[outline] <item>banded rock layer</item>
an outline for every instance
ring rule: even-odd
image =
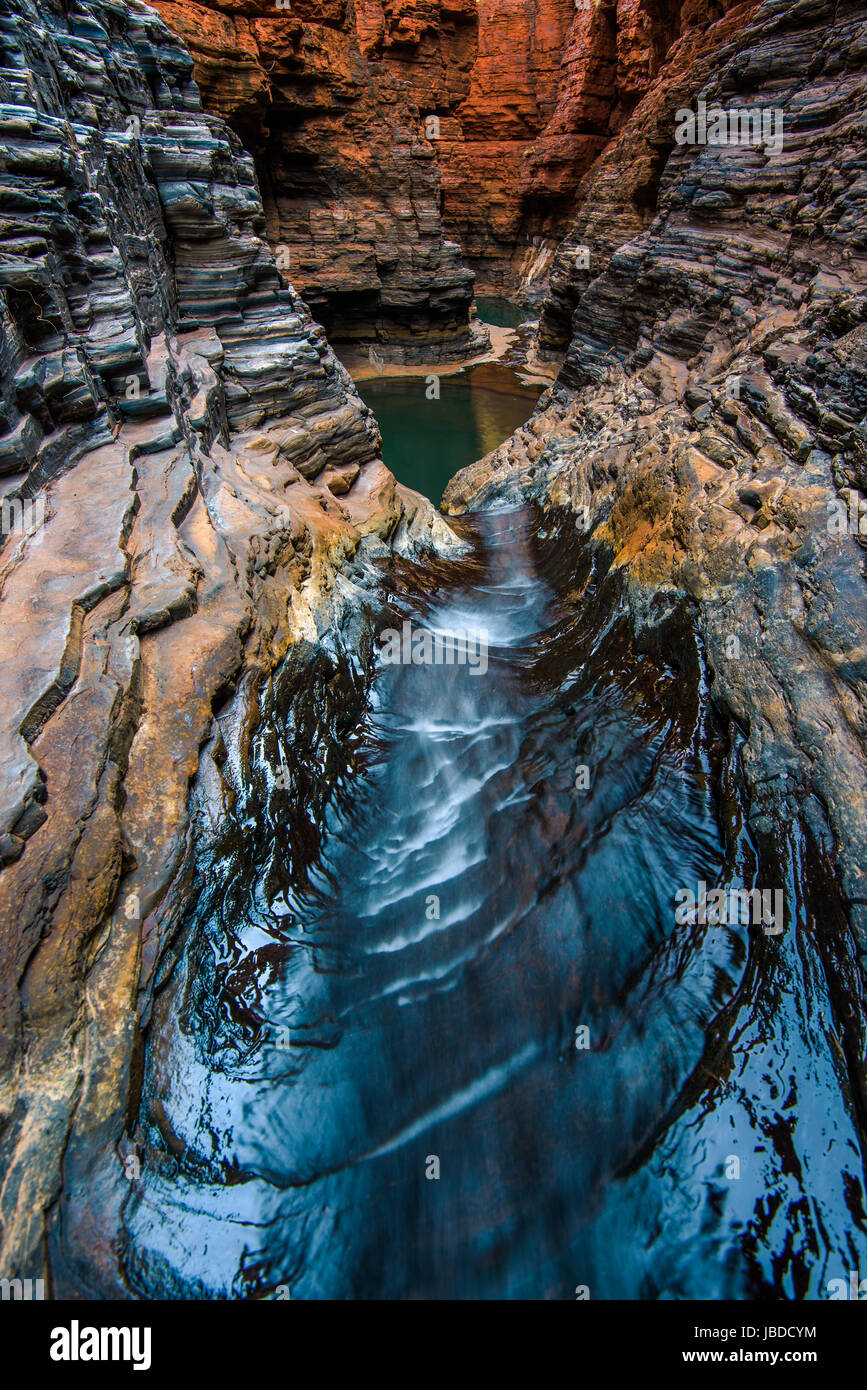
[[[732,0],[458,0],[296,0],[278,8],[271,0],[157,0],[157,8],[189,47],[206,108],[228,120],[255,154],[272,243],[286,256],[290,276],[335,344],[371,347],[391,361],[435,361],[470,354],[485,343],[482,331],[470,321],[474,272],[485,291],[539,293],[555,247],[570,223],[577,185],[622,126],[679,41],[715,45],[714,27]]]
[[[116,1262],[110,1213],[125,1191],[117,1144],[136,1102],[136,1051],[177,922],[193,835],[188,813],[190,788],[217,709],[233,696],[242,727],[261,684],[285,658],[319,649],[325,631],[332,654],[350,625],[356,647],[378,582],[373,561],[420,546],[454,548],[456,540],[427,502],[397,485],[379,458],[379,431],[301,300],[280,276],[269,248],[251,161],[222,120],[202,114],[190,60],[155,13],[140,3],[10,1],[0,19],[0,320],[0,471],[5,535],[0,553],[0,622],[4,653],[0,691],[0,1225],[3,1274],[46,1278],[55,1290],[113,1289]]]
[[[443,502],[448,512],[533,497],[548,509],[574,512],[598,565],[616,576],[636,630],[652,627],[679,604],[695,613],[714,702],[730,726],[750,796],[749,835],[787,869],[798,892],[805,869],[791,864],[800,829],[834,870],[845,924],[841,947],[830,924],[838,909],[829,901],[816,932],[836,996],[848,1084],[865,1105],[865,1041],[860,1017],[867,935],[867,713],[865,707],[867,612],[864,566],[867,435],[867,11],[862,3],[764,1],[709,62],[700,45],[693,62],[661,76],[579,191],[578,218],[558,254],[541,324],[542,343],[569,345],[560,374],[532,420],[498,450],[454,479]],[[752,144],[675,145],[675,111],[699,100],[782,111],[784,146],[776,155]],[[658,209],[644,229],[633,221],[635,180],[617,171],[650,168],[658,166]],[[575,247],[590,245],[590,272],[578,268]]]
[[[444,221],[461,244],[468,263],[486,288],[508,292],[520,288],[535,297],[545,283],[554,250],[574,215],[576,190],[580,181],[617,134],[656,75],[672,61],[672,48],[684,35],[686,44],[718,42],[713,27],[731,4],[689,0],[493,0],[480,0],[478,53],[467,98],[444,126],[440,157],[444,172]]]
[[[313,0],[278,8],[271,0],[159,0],[156,7],[189,47],[206,107],[229,120],[255,154],[271,239],[288,274],[337,348],[371,350],[387,362],[450,361],[487,348],[487,333],[471,316],[474,277],[461,260],[460,247],[443,233],[437,148],[438,123],[466,95],[477,24],[475,0],[421,0],[409,5]]]

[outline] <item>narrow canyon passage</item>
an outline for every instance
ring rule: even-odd
[[[315,1300],[592,1300],[580,1328],[610,1361],[704,1361],[706,1335],[729,1361],[758,1360],[750,1341],[822,1332],[819,1302],[867,1300],[867,0],[356,0],[0,0],[0,1137],[0,1302],[43,1303],[45,1340],[26,1339],[35,1360],[123,1362],[184,1378],[285,1356],[285,1321],[229,1332],[230,1303]],[[836,1326],[790,1359],[827,1362],[846,1342]],[[191,1334],[188,1303],[212,1307]]]
[[[286,791],[322,753],[322,718],[283,715],[290,703],[265,697],[251,742],[247,800],[201,813],[224,818],[216,852],[201,865],[203,891],[179,967],[159,998],[150,1031],[139,1134],[143,1170],[125,1205],[129,1283],[143,1296],[309,1298],[818,1297],[865,1254],[861,1144],[806,890],[793,860],[787,884],[799,921],[774,941],[755,927],[676,924],[673,895],[682,885],[768,882],[743,825],[735,740],[711,712],[699,650],[685,614],[674,614],[643,648],[629,635],[611,579],[593,572],[569,523],[540,535],[540,519],[529,509],[478,513],[465,524],[473,554],[391,596],[392,621],[426,631],[485,633],[487,665],[379,664],[346,735],[328,746],[331,793],[308,871],[287,862]]]

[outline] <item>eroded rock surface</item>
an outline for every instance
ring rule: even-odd
[[[270,0],[217,0],[206,5],[190,0],[160,0],[156,7],[189,47],[206,108],[226,118],[255,153],[271,240],[290,278],[337,347],[371,350],[386,362],[449,361],[483,350],[488,344],[485,330],[470,318],[474,276],[461,260],[460,247],[444,233],[441,215],[441,180],[436,154],[441,122],[466,94],[478,27],[475,0],[420,0],[404,5],[317,0],[279,7]]]
[[[646,89],[668,62],[673,43],[698,43],[729,5],[692,0],[604,0],[480,0],[478,53],[467,98],[443,128],[444,216],[483,286],[504,292],[520,288],[532,294],[545,283],[554,250],[574,214],[577,185],[631,114]],[[712,34],[705,40],[712,48],[717,41]]]
[[[613,132],[617,137],[580,182],[575,222],[556,259],[539,346],[567,353],[557,381],[526,428],[450,485],[448,510],[534,502],[546,544],[585,533],[569,604],[580,614],[588,573],[607,604],[584,665],[607,661],[605,634],[629,625],[636,669],[663,708],[683,635],[685,688],[721,724],[735,790],[721,810],[733,875],[745,855],[786,885],[806,980],[788,1021],[804,1019],[852,1122],[854,1164],[864,1150],[865,752],[864,712],[867,354],[865,147],[867,9],[815,0],[712,7],[546,7],[505,111],[484,114],[467,6],[320,6],[272,17],[254,0],[219,6],[164,5],[199,41],[196,65],[215,115],[202,114],[190,60],[151,10],[99,0],[65,7],[14,0],[0,24],[2,411],[0,484],[14,528],[0,551],[3,776],[0,780],[0,1255],[4,1274],[47,1278],[53,1293],[129,1297],[144,1288],[204,1297],[212,1290],[183,1245],[145,1269],[135,1232],[153,1225],[146,1184],[130,1200],[144,1033],[156,1017],[146,1064],[158,1079],[173,1067],[174,1006],[196,970],[180,936],[203,841],[222,832],[240,865],[266,819],[282,872],[316,859],[323,763],[333,778],[362,697],[343,648],[364,649],[376,587],[373,562],[458,546],[442,519],[384,470],[376,427],[267,244],[303,254],[320,310],[400,355],[429,337],[435,296],[452,297],[441,351],[457,351],[468,326],[469,281],[453,251],[443,280],[435,153],[412,122],[399,165],[391,132],[435,103],[445,129],[477,110],[479,146],[492,118],[514,147],[464,231],[506,286],[531,204],[539,237],[554,235],[576,182]],[[699,99],[782,110],[785,147],[675,145],[674,112]],[[279,105],[282,168],[298,180],[286,202],[271,188],[268,226],[252,168],[217,107],[262,150],[263,123]],[[168,1166],[182,1163],[187,1142],[154,1085],[148,1118]],[[194,1217],[208,1232],[245,1215],[223,1173]],[[797,1186],[825,1160],[825,1132],[812,1125],[808,1165],[786,1130],[779,1164]],[[421,97],[408,74],[436,52],[438,27],[456,39],[459,72],[429,64]],[[781,1064],[760,1046],[775,999],[758,1019],[751,1100]],[[582,24],[584,65],[565,83],[554,56]],[[711,1077],[733,1065],[722,1026],[705,1040]],[[396,123],[363,144],[362,131],[391,92]],[[292,765],[276,770],[273,732],[292,726]],[[752,967],[739,996],[749,1007],[774,972]],[[248,880],[214,884],[214,899],[244,897]],[[860,1187],[850,1184],[848,1213],[863,1240]],[[251,980],[226,984],[241,1019]],[[641,1034],[622,1076],[648,1067]],[[220,63],[234,43],[231,82],[220,86]],[[654,649],[665,656],[666,683],[652,679]],[[345,202],[352,224],[346,239],[335,231]],[[407,182],[415,192],[403,212],[394,199]],[[288,113],[301,108],[301,129],[286,135]],[[160,1212],[172,1242],[171,1201]]]
[[[421,546],[454,549],[459,543],[426,501],[398,485],[379,459],[379,431],[305,306],[274,265],[251,160],[222,120],[202,113],[189,57],[152,9],[103,0],[65,5],[13,0],[0,21],[0,315],[2,319],[0,466],[6,532],[0,554],[0,628],[2,632],[0,822],[0,1260],[4,1274],[48,1278],[50,1288],[74,1295],[118,1290],[112,1217],[126,1190],[119,1139],[135,1102],[140,1038],[181,905],[192,837],[187,801],[213,715],[235,692],[240,722],[260,683],[286,656],[339,645],[342,628],[359,644],[377,581],[371,561]]]
[[[272,243],[285,249],[291,278],[336,344],[372,347],[387,361],[443,361],[475,351],[483,338],[468,322],[475,274],[485,292],[538,294],[545,282],[555,248],[574,217],[577,184],[622,127],[673,51],[711,50],[721,41],[714,28],[732,0],[407,0],[401,2],[309,0],[279,8],[272,0],[158,0],[157,7],[190,50],[206,108],[227,119],[255,153]],[[735,28],[751,6],[736,6]]]
[[[568,350],[558,379],[532,421],[496,452],[454,479],[444,498],[449,512],[529,498],[574,514],[599,565],[617,575],[635,629],[646,629],[684,602],[694,610],[714,701],[730,721],[750,795],[750,831],[756,844],[774,844],[781,863],[800,824],[835,865],[848,919],[853,960],[866,950],[867,756],[864,697],[867,602],[864,580],[865,415],[867,411],[867,285],[864,129],[867,109],[867,13],[862,5],[790,4],[766,0],[709,63],[704,54],[651,87],[614,147],[588,176],[579,193],[579,218],[558,257],[542,322],[543,342],[556,343],[568,331]],[[674,111],[698,100],[782,110],[785,142],[777,154],[748,144],[676,146]],[[839,957],[834,966],[852,1090],[864,1100],[864,1043],[858,974]],[[658,206],[649,221],[636,212],[629,152],[646,188],[658,181]],[[570,269],[576,244],[590,247],[590,273]]]

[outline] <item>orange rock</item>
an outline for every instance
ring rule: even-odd
[[[704,29],[732,5],[725,0],[407,0],[360,0],[352,9],[339,0],[300,0],[286,13],[264,0],[157,0],[157,8],[190,48],[205,105],[228,120],[256,156],[272,242],[287,242],[293,256],[291,278],[338,343],[378,342],[384,358],[397,361],[452,356],[468,348],[469,279],[447,242],[454,239],[484,288],[509,292],[543,271],[568,225],[578,184],[651,84],[677,39],[687,28]],[[406,295],[411,286],[421,292],[410,309]]]
[[[469,322],[474,280],[442,228],[436,122],[455,110],[468,92],[477,23],[475,0],[363,0],[356,17],[340,0],[308,0],[286,12],[253,0],[235,3],[158,0],[157,9],[189,48],[205,106],[229,122],[255,157],[271,243],[281,249],[281,266],[338,346],[376,345],[384,361],[454,361],[487,346],[486,330]]]

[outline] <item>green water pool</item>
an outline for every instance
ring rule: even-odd
[[[439,399],[428,399],[433,389],[431,377],[383,377],[357,383],[358,392],[375,413],[383,437],[383,460],[400,482],[420,492],[438,504],[447,483],[461,469],[490,452],[531,416],[541,390],[540,386],[523,384],[512,370],[494,362],[438,378]]]
[[[533,318],[533,312],[506,299],[502,298],[480,296],[476,298],[476,308],[480,320],[492,326],[513,328]]]

